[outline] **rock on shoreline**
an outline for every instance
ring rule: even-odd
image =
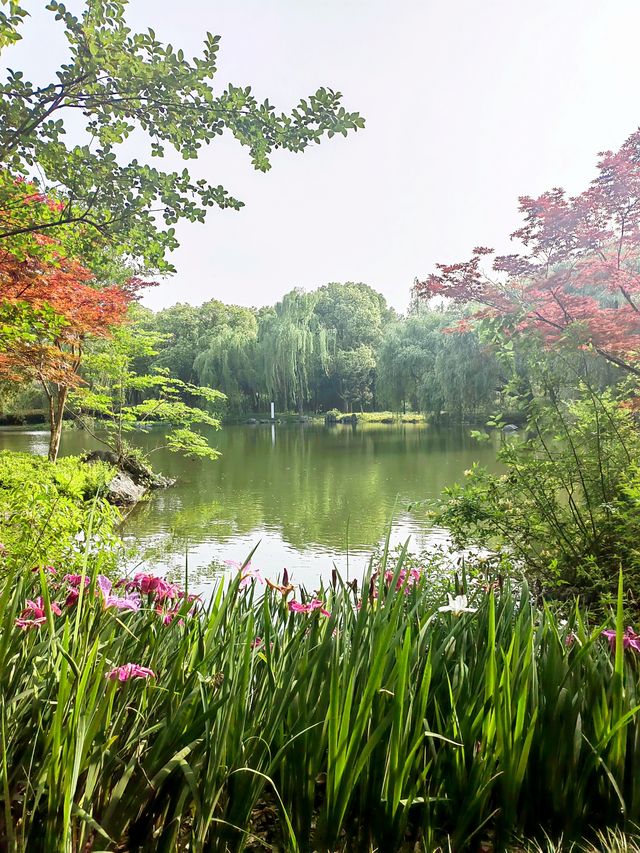
[[[94,450],[84,455],[84,462],[90,464],[97,461],[105,462],[118,470],[108,485],[106,498],[109,502],[117,506],[131,506],[140,501],[150,490],[169,487],[175,484],[175,480],[153,472],[150,467],[141,461],[130,456],[120,457],[113,451]]]

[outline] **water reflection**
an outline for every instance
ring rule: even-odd
[[[474,461],[495,467],[495,447],[475,443],[464,429],[441,429],[416,425],[355,427],[279,426],[267,425],[226,427],[212,439],[224,455],[215,463],[185,460],[164,450],[152,455],[155,468],[179,481],[174,488],[155,494],[151,501],[140,505],[127,517],[125,536],[148,552],[145,565],[151,568],[183,567],[187,548],[190,571],[202,574],[230,559],[241,561],[259,540],[255,563],[273,575],[288,566],[299,582],[314,583],[319,575],[328,576],[334,561],[345,574],[348,548],[350,574],[360,574],[370,550],[384,538],[391,515],[395,518],[393,539],[400,542],[410,535],[417,548],[442,539],[447,535],[430,527],[423,511],[408,512],[409,502],[437,496],[444,487],[460,479]],[[48,434],[36,430],[20,431],[0,431],[0,447],[45,454]],[[63,435],[62,453],[77,453],[97,444],[86,434],[70,430]],[[157,435],[139,435],[135,441],[147,451],[158,443]]]

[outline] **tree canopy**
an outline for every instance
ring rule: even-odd
[[[208,207],[240,208],[242,203],[217,182],[192,177],[187,169],[166,172],[148,163],[151,158],[162,158],[168,147],[187,160],[195,159],[202,148],[228,132],[247,149],[254,169],[268,171],[274,149],[299,152],[326,137],[364,127],[363,117],[342,107],[340,93],[321,87],[289,113],[278,112],[268,100],[258,101],[250,86],[214,87],[220,36],[205,34],[202,56],[187,59],[182,50],[158,41],[152,28],[137,34],[126,23],[127,0],[93,0],[76,16],[61,2],[40,0],[68,42],[68,56],[51,81],[40,86],[29,81],[22,70],[8,69],[0,90],[0,245],[13,252],[34,251],[30,235],[41,232],[72,243],[74,253],[83,260],[102,247],[114,248],[147,270],[172,271],[166,254],[178,245],[174,227],[178,220],[203,221]],[[13,0],[0,16],[0,52],[20,40],[28,13],[26,6]],[[133,136],[146,139],[148,158],[128,160],[125,143]],[[17,176],[32,180],[32,205],[15,204]]]
[[[618,151],[600,153],[596,177],[585,191],[569,198],[563,189],[555,188],[536,198],[524,196],[519,200],[524,222],[511,236],[522,244],[524,251],[494,258],[489,270],[485,270],[484,263],[493,250],[479,246],[474,249],[470,260],[452,264],[437,264],[437,271],[415,285],[415,292],[422,297],[444,296],[456,303],[477,306],[476,317],[496,319],[509,336],[525,331],[538,336],[548,346],[566,341],[592,349],[609,362],[636,376],[640,374],[638,359],[640,340],[640,133],[639,129],[629,137]]]
[[[444,409],[457,416],[491,411],[504,378],[491,347],[481,342],[474,330],[461,335],[441,333],[457,325],[463,315],[460,310],[429,310],[423,305],[415,305],[407,317],[400,317],[387,306],[384,297],[364,283],[331,283],[309,293],[295,288],[276,305],[255,310],[211,300],[198,307],[180,303],[155,314],[149,312],[144,323],[162,336],[156,357],[140,367],[144,371],[160,367],[181,380],[217,388],[225,392],[232,412],[265,412],[273,399],[279,411],[316,411],[364,409],[379,406],[439,413]]]
[[[130,281],[124,287],[116,284],[100,288],[93,286],[93,274],[76,260],[55,254],[55,262],[32,257],[19,260],[14,254],[0,251],[0,378],[17,382],[38,381],[41,385],[47,398],[51,427],[50,458],[55,460],[58,451],[63,416],[69,389],[81,384],[80,369],[87,339],[110,336],[112,328],[125,322],[128,307],[140,286],[138,281]]]

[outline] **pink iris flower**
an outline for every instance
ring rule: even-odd
[[[74,588],[69,590],[67,597],[65,601],[65,606],[72,607],[76,605],[79,598],[79,590]]]
[[[178,598],[182,599],[186,599],[192,606],[188,613],[189,616],[193,616],[196,615],[202,606],[203,602],[201,596],[196,594],[190,594],[186,595],[183,591],[178,591]]]
[[[261,584],[264,584],[264,580],[261,575],[259,569],[252,569],[247,565],[242,571],[239,586],[241,589],[245,587],[253,581],[257,581]]]
[[[67,597],[65,601],[65,606],[72,607],[76,605],[79,598],[80,590],[80,586],[84,576],[84,588],[88,587],[90,584],[90,579],[87,575],[75,574],[65,574],[63,580],[69,586]]]
[[[43,599],[40,595],[35,601],[31,600],[27,600],[25,609],[21,612],[21,617],[15,620],[16,625],[24,629],[33,627],[37,627],[46,622],[46,612]],[[57,603],[51,601],[51,612],[56,615],[62,615],[62,611]]]
[[[408,570],[402,569],[400,570],[396,584],[396,590],[400,590],[404,588],[404,593],[409,594],[411,588],[420,581],[421,575],[420,570],[415,568]],[[386,571],[384,577],[386,583],[390,584],[393,580],[395,572],[391,571]]]
[[[316,598],[314,598],[309,602],[304,604],[292,599],[288,604],[289,611],[295,613],[303,613],[308,614],[316,610],[319,610],[321,614],[327,617],[330,617],[330,612],[324,608],[323,602]]]
[[[640,636],[629,625],[625,630],[622,637],[624,649],[630,648],[634,650],[635,652],[640,653]],[[616,630],[604,630],[602,633],[608,640],[612,650],[615,651],[616,645]]]
[[[140,595],[136,592],[126,594],[125,597],[120,597],[111,595],[112,583],[108,578],[102,575],[98,575],[97,584],[103,599],[103,608],[114,607],[121,610],[139,611],[141,606]]]
[[[125,682],[132,679],[140,679],[157,678],[152,669],[128,662],[127,664],[114,668],[106,674],[106,678],[110,680],[116,680],[121,682]]]
[[[171,624],[175,618],[180,614],[181,607],[178,602],[173,608],[165,609],[159,604],[157,604],[155,610],[158,615],[162,618],[162,621],[165,626]],[[184,619],[180,617],[178,624],[182,626],[184,625]]]
[[[225,564],[238,569],[241,573],[240,577],[239,588],[242,589],[249,585],[253,581],[257,581],[262,584],[265,582],[259,570],[251,567],[251,561],[244,565],[232,560],[226,560]]]
[[[65,574],[62,580],[72,587],[79,587],[82,581],[83,575],[77,574]],[[84,583],[85,587],[89,586],[90,582],[90,577],[84,574]]]
[[[126,591],[135,590],[147,595],[154,595],[157,601],[162,601],[166,599],[173,599],[179,597],[179,589],[174,585],[169,583],[164,579],[155,575],[144,573],[137,573],[132,580],[126,584]]]
[[[55,574],[58,572],[53,565],[47,565],[42,567],[44,574]],[[32,569],[33,574],[39,572],[41,566],[37,566]]]

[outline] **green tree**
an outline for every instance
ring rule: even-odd
[[[378,393],[382,400],[394,410],[406,409],[407,405],[416,411],[420,409],[419,398],[419,388],[434,359],[434,353],[430,345],[432,328],[435,324],[440,329],[440,322],[435,315],[428,320],[413,316],[396,322],[387,327],[378,355]]]
[[[382,337],[385,324],[395,317],[394,311],[389,309],[383,296],[365,283],[330,283],[318,289],[315,310],[316,315],[325,328],[335,330],[337,349],[352,350],[361,345],[378,346]]]
[[[259,103],[249,87],[230,86],[217,94],[213,87],[220,37],[206,33],[203,55],[188,61],[181,50],[158,42],[152,29],[138,34],[126,25],[127,0],[88,0],[77,17],[57,0],[40,1],[66,36],[69,54],[51,82],[38,86],[27,79],[23,71],[8,69],[0,92],[0,246],[16,253],[34,250],[33,233],[46,233],[68,243],[73,254],[86,260],[98,248],[115,248],[147,269],[171,271],[166,254],[177,246],[174,224],[180,219],[203,221],[208,207],[239,208],[243,204],[219,185],[191,177],[188,170],[165,172],[137,159],[127,160],[125,143],[135,134],[137,139],[146,138],[150,157],[162,158],[168,146],[187,160],[196,158],[201,148],[227,132],[248,149],[254,169],[268,171],[274,148],[298,152],[328,136],[364,127],[362,117],[341,107],[341,94],[321,87],[289,113],[278,113],[268,100]],[[0,51],[20,39],[28,9],[14,0],[0,16]],[[29,204],[15,203],[25,195],[15,176],[26,176],[34,181]]]
[[[191,457],[201,457],[214,460],[220,455],[194,427],[201,424],[219,429],[219,419],[207,409],[219,405],[225,396],[220,391],[193,385],[171,376],[166,370],[156,369],[153,373],[140,375],[135,369],[135,364],[139,359],[153,357],[160,339],[158,334],[145,329],[134,308],[129,323],[118,328],[109,340],[95,345],[85,358],[84,367],[85,384],[70,395],[71,411],[79,422],[110,448],[122,459],[130,455],[132,451],[126,440],[129,433],[155,423],[167,424],[169,428],[162,436],[163,446]],[[91,419],[96,416],[101,418],[102,434],[98,435],[94,431]],[[198,397],[207,408],[190,405],[187,401]]]
[[[196,356],[193,367],[199,384],[217,388],[223,391],[227,397],[231,409],[239,411],[258,408],[260,393],[264,393],[264,385],[258,365],[257,352],[258,322],[255,311],[237,306],[226,306],[226,322],[216,329],[213,334],[208,335],[206,348]]]
[[[373,399],[373,393],[372,389],[376,362],[373,350],[368,346],[363,344],[352,350],[342,350],[337,353],[335,360],[335,373],[339,395],[347,411],[351,412],[353,404],[359,404],[361,409],[369,405]]]
[[[171,375],[186,382],[198,381],[198,371],[193,364],[196,358],[211,345],[224,329],[242,322],[246,314],[251,314],[251,310],[227,305],[217,300],[210,300],[199,306],[180,303],[152,315],[151,328],[162,336],[153,366],[169,370]]]
[[[408,403],[413,409],[437,414],[444,410],[460,417],[483,410],[493,410],[500,384],[504,384],[499,363],[491,348],[481,342],[476,331],[451,331],[460,325],[461,315],[456,311],[432,311],[421,308],[404,319],[388,327],[380,348],[378,360],[378,391],[382,398],[394,408],[403,407]]]
[[[315,370],[328,370],[328,351],[326,330],[319,322],[314,310],[318,295],[305,293],[300,290],[294,290],[285,295],[282,301],[271,311],[264,314],[261,319],[259,334],[260,357],[264,367],[265,386],[268,394],[286,411],[292,405],[301,413],[310,396],[310,378]]]
[[[375,355],[382,339],[385,326],[395,318],[395,313],[389,309],[383,296],[366,284],[348,282],[344,283],[331,283],[318,289],[315,313],[320,323],[326,330],[330,353],[328,370],[322,370],[313,376],[314,402],[316,408],[329,409],[344,404],[343,392],[353,383],[353,372],[360,358],[364,357],[359,347],[367,347]],[[348,394],[353,401],[359,401],[361,406],[368,405],[374,400],[374,377],[372,373],[367,393],[355,396]],[[350,353],[342,358],[341,353]]]

